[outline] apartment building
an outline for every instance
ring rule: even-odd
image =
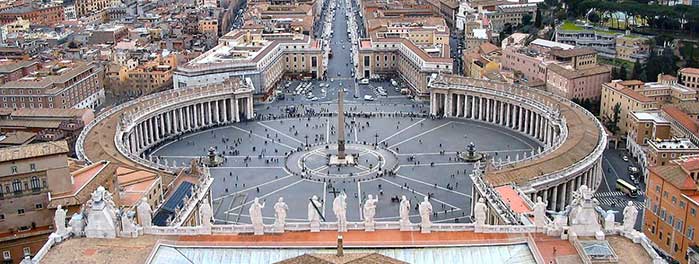
[[[102,103],[104,96],[104,91],[99,68],[93,64],[80,61],[71,61],[65,60],[44,64],[40,70],[17,80],[7,82],[0,86],[0,96],[3,108],[88,108],[93,109]]]
[[[21,17],[22,19],[27,20],[33,25],[52,26],[63,22],[64,16],[63,7],[60,5],[50,5],[26,4],[25,5],[15,6],[10,8],[4,9],[0,11],[0,24],[7,24],[15,22]]]
[[[699,156],[688,156],[670,162],[663,166],[651,167],[646,187],[646,201],[642,231],[652,241],[654,245],[668,255],[672,257],[680,263],[696,263],[697,242],[699,241],[695,230],[699,227],[699,217],[696,216],[699,209],[699,187],[696,182],[699,178]]]
[[[525,4],[507,4],[497,5],[494,12],[487,11],[483,13],[489,22],[489,28],[496,33],[504,30],[506,25],[509,25],[513,28],[520,26],[523,22],[523,18],[526,14],[531,18],[530,23],[534,22],[536,16],[537,4],[533,3],[529,3]]]
[[[628,32],[618,32],[586,25],[580,25],[570,21],[565,21],[556,27],[555,37],[555,41],[579,47],[586,47],[595,49],[602,57],[609,59],[620,59],[635,62],[635,61],[644,62],[650,54],[650,38],[644,36],[631,34]]]
[[[548,91],[570,99],[598,101],[601,95],[600,86],[611,79],[611,68],[605,65],[597,64],[597,51],[587,48],[576,48],[571,45],[540,39],[536,39],[526,46],[519,44],[508,44],[503,52],[502,67],[503,71],[511,71],[519,81],[531,86],[538,86],[539,83],[543,83]]]
[[[65,141],[59,142],[48,142],[0,149],[0,249],[5,263],[19,263],[27,255],[32,255],[37,253],[53,230],[53,210],[48,209],[49,197],[49,191],[63,192],[72,189],[67,159],[68,147]]]
[[[111,0],[74,0],[74,7],[77,18],[88,17],[97,14],[103,13],[102,11],[111,6],[114,2]]]
[[[699,68],[695,68],[688,67],[684,68],[683,68],[678,71],[678,80],[680,80],[682,84],[688,87],[693,88],[699,88]]]
[[[616,103],[620,104],[622,114],[620,117],[619,132],[625,135],[630,127],[627,124],[628,114],[634,112],[655,109],[660,109],[663,105],[670,104],[688,104],[697,101],[697,89],[691,88],[678,83],[673,79],[667,78],[663,75],[658,75],[658,82],[652,82],[646,83],[636,80],[620,81],[618,80],[602,85],[601,115],[603,119],[611,117]]]
[[[40,70],[40,64],[36,61],[23,61],[8,61],[0,62],[0,85],[10,81],[15,81],[36,71]]]
[[[174,70],[177,66],[177,58],[176,54],[171,53],[164,56],[159,54],[152,60],[140,63],[139,65],[131,69],[126,69],[126,83],[130,85],[129,88],[132,93],[143,95],[149,94],[172,87],[172,78]]]
[[[173,75],[174,89],[193,86],[200,86],[215,83],[220,83],[231,77],[245,77],[251,80],[255,88],[255,95],[271,95],[275,84],[285,76],[291,78],[309,77],[314,78],[324,78],[325,70],[322,62],[323,58],[320,42],[305,35],[290,33],[267,34],[259,30],[247,29],[249,30],[234,30],[221,37],[217,46],[188,62],[178,66]]]
[[[619,119],[617,125],[619,135],[626,135],[632,126],[628,119],[631,113],[648,110],[659,109],[660,103],[638,92],[643,87],[644,83],[636,80],[622,81],[617,80],[602,85],[601,98],[600,115],[603,121],[610,122],[614,117],[616,104],[618,104],[620,109],[618,116]]]

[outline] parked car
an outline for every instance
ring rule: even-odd
[[[629,160],[627,156],[625,154],[622,158],[623,161],[628,162]]]
[[[358,82],[363,85],[367,85],[369,84],[369,80],[365,78],[366,79],[362,79]]]
[[[365,95],[364,98],[365,101],[373,101],[376,99],[370,95]]]

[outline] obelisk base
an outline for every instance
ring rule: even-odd
[[[341,158],[337,155],[331,155],[329,161],[328,165],[336,165],[334,166],[340,165],[345,166],[354,165],[357,163],[352,155],[347,155],[343,158]]]

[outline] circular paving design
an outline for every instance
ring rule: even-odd
[[[351,156],[355,163],[348,165],[336,165],[330,164],[330,158],[337,153],[337,144],[321,144],[306,148],[301,151],[291,153],[286,159],[286,167],[292,174],[300,176],[304,179],[333,183],[338,182],[342,183],[363,181],[374,179],[392,174],[398,165],[398,160],[396,155],[386,148],[360,144],[346,144],[346,155]]]

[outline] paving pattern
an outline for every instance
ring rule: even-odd
[[[205,155],[209,147],[214,147],[226,158],[222,166],[210,169],[215,179],[212,191],[214,201],[215,219],[222,223],[249,223],[247,207],[256,196],[267,203],[263,210],[265,222],[272,223],[274,212],[272,206],[282,196],[290,207],[287,221],[306,221],[308,199],[314,194],[325,202],[322,211],[328,221],[334,221],[331,202],[335,195],[345,191],[348,197],[348,221],[358,221],[362,219],[360,205],[369,194],[378,195],[377,220],[398,220],[398,203],[394,198],[406,195],[414,206],[426,195],[431,194],[431,200],[437,214],[433,216],[434,222],[470,222],[471,180],[467,177],[473,166],[456,158],[456,153],[463,150],[467,142],[474,142],[479,150],[498,159],[528,152],[538,147],[536,142],[515,132],[480,122],[455,119],[437,119],[401,116],[385,116],[363,117],[350,117],[346,119],[346,137],[349,146],[365,146],[367,150],[374,150],[373,145],[378,143],[383,153],[392,152],[384,161],[392,159],[395,174],[378,177],[364,177],[377,174],[363,173],[370,165],[358,169],[357,175],[310,179],[294,173],[287,168],[287,157],[307,144],[312,145],[334,144],[336,117],[320,116],[245,122],[190,134],[177,141],[170,142],[155,150],[153,155],[182,164],[193,158]],[[349,104],[350,111],[366,113],[375,111],[381,114],[397,107],[362,104]],[[330,103],[304,107],[318,112],[331,109],[334,104]],[[378,159],[367,154],[359,156],[359,163],[378,163]],[[259,110],[260,115],[273,113],[283,107],[275,106]],[[400,107],[422,109],[424,105],[412,106],[404,104]],[[419,221],[416,209],[411,220]],[[308,164],[324,170],[323,164]],[[325,158],[322,154],[315,157],[320,160]]]

